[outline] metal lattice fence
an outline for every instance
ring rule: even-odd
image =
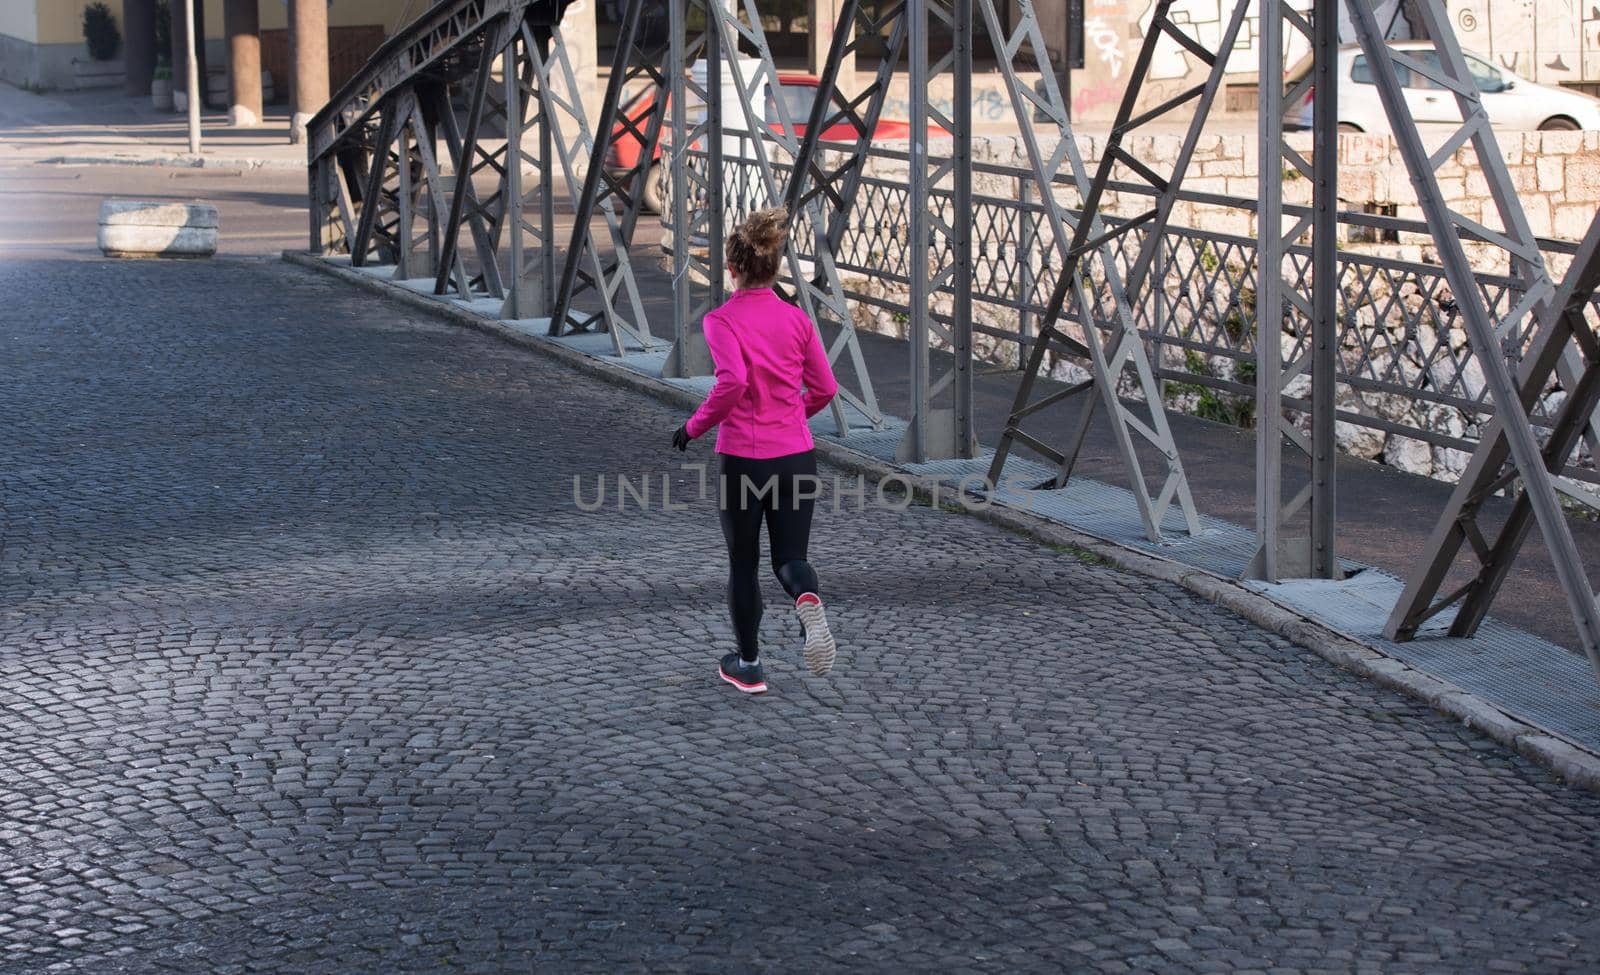
[[[1461,327],[1442,267],[1344,247],[1338,254],[1339,301],[1338,420],[1354,427],[1415,440],[1421,449],[1439,449],[1463,465],[1493,409],[1481,371]],[[1172,226],[1157,252],[1151,282],[1134,311],[1168,396],[1227,397],[1245,405],[1237,415],[1247,418],[1254,409],[1256,240],[1201,228]],[[971,211],[975,355],[995,365],[1020,363],[1054,287],[1054,242],[1037,189],[1026,170],[978,163],[973,169],[989,188],[1005,184],[1010,193],[974,193]],[[833,253],[850,297],[862,307],[892,314],[906,311],[900,289],[909,279],[907,209],[920,204],[950,221],[954,205],[951,193],[935,189],[930,199],[915,202],[891,170],[904,154],[884,153],[879,171],[863,178],[852,219]],[[725,155],[723,178],[728,228],[757,206],[766,206],[752,159]],[[1479,273],[1475,278],[1492,313],[1502,315],[1522,297],[1515,281],[1501,274]],[[1285,278],[1301,295],[1310,293],[1311,251],[1304,240],[1285,255]],[[1285,363],[1300,359],[1310,338],[1309,322],[1292,314],[1283,321]],[[1342,222],[1413,234],[1427,232],[1422,224],[1386,217],[1343,213]],[[1209,194],[1186,194],[1202,215],[1207,207],[1252,211],[1255,201]],[[1547,428],[1564,392],[1553,386],[1531,411],[1535,425]],[[794,237],[806,257],[814,256],[820,237],[804,214],[797,216]],[[1280,405],[1292,418],[1308,423],[1309,402],[1291,382]],[[1123,271],[1144,240],[1142,230],[1119,237],[1114,254]],[[1519,361],[1529,337],[1523,333],[1502,340],[1509,360]],[[935,235],[929,260],[948,261],[948,242]],[[1567,473],[1586,480],[1597,481],[1587,454],[1579,454],[1582,468]],[[1571,254],[1572,244],[1544,240],[1547,256]],[[1053,367],[1059,378],[1075,378],[1070,362]],[[1071,188],[1057,185],[1058,200],[1071,208]],[[690,165],[704,166],[705,154],[690,152]],[[775,162],[785,179],[789,169]]]

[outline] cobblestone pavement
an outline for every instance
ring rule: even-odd
[[[714,678],[715,657],[729,645],[715,514],[665,445],[680,415],[537,358],[283,265],[0,262],[6,436],[0,439],[0,969],[6,972],[791,971],[1595,971],[1600,959],[1599,801],[1421,706],[1366,683],[1180,590],[1076,559],[953,512],[920,507],[823,515],[814,546],[843,647],[835,675],[818,681],[798,661],[797,626],[768,585],[769,696],[744,699]],[[571,480],[669,470],[688,510],[579,511]]]

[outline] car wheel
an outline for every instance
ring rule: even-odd
[[[1361,128],[1353,123],[1345,122],[1340,122],[1337,127],[1339,134],[1359,134],[1363,132]]]
[[[1539,127],[1539,131],[1575,131],[1581,129],[1577,122],[1567,117],[1557,116],[1546,120]]]
[[[664,166],[657,162],[652,164],[646,175],[645,183],[642,195],[643,208],[650,213],[659,214],[664,213],[666,191]]]

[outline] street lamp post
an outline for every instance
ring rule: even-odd
[[[184,0],[185,31],[187,40],[186,49],[186,84],[189,152],[197,155],[201,150],[200,111],[200,91],[196,50],[194,6],[195,0]]]

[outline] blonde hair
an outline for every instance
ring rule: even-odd
[[[759,210],[751,214],[725,240],[726,263],[748,285],[762,285],[772,282],[778,275],[783,248],[788,236],[789,213],[786,207],[781,206]]]

